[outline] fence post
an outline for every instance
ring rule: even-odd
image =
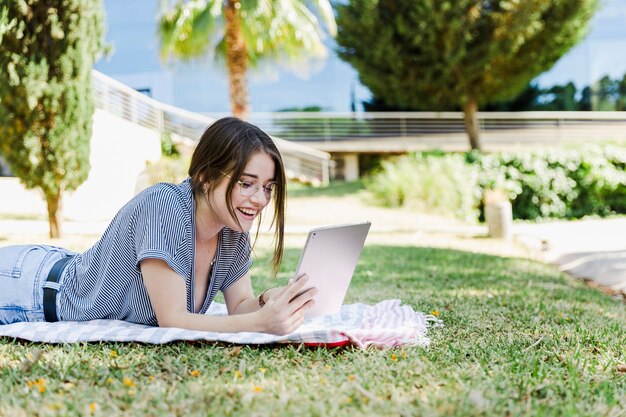
[[[331,139],[331,133],[330,122],[330,118],[326,117],[325,119],[324,117],[324,133],[325,141],[329,142]]]
[[[487,224],[489,236],[509,241],[512,239],[512,206],[505,193],[499,190],[486,190],[484,199],[485,209],[485,220]]]

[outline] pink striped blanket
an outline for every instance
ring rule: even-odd
[[[381,347],[389,347],[410,345],[425,347],[429,346],[428,328],[442,326],[442,321],[433,316],[414,311],[410,306],[402,305],[400,300],[386,300],[372,306],[360,303],[344,305],[338,314],[319,317],[307,320],[296,332],[283,336],[261,333],[244,332],[240,333],[221,333],[196,331],[174,328],[161,328],[136,324],[115,320],[96,320],[83,322],[31,323],[17,323],[6,325],[0,325],[0,336],[23,339],[36,342],[57,343],[92,342],[96,341],[137,342],[160,344],[178,340],[201,341],[215,341],[238,344],[257,344],[290,343],[327,346],[352,345],[363,348],[370,346]],[[224,304],[214,303],[206,314],[222,315],[227,313]]]

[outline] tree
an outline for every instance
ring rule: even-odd
[[[352,0],[347,4],[337,4],[337,12],[339,56],[355,67],[363,84],[369,88],[375,97],[381,97],[390,105],[415,108],[426,107],[436,110],[457,105],[463,110],[470,143],[473,149],[481,149],[476,112],[482,104],[511,98],[524,89],[533,78],[550,67],[585,34],[587,24],[597,8],[597,0],[527,0],[523,1],[503,0]]]
[[[594,83],[592,87],[592,109],[598,111],[611,111],[615,110],[615,104],[618,94],[617,85],[616,81],[612,80],[608,75],[606,75]]]
[[[39,188],[46,199],[51,238],[61,237],[61,200],[64,192],[74,190],[87,178],[89,170],[89,155],[93,108],[91,69],[96,56],[101,49],[103,32],[103,15],[101,3],[95,0],[22,0],[5,2],[0,11],[0,73],[5,74],[0,85],[0,150],[14,175],[28,188]]]
[[[618,96],[616,100],[616,111],[626,111],[626,74],[624,74],[621,80],[616,80]]]
[[[532,82],[516,96],[509,100],[501,101],[494,103],[487,103],[481,107],[486,111],[496,111],[501,112],[518,111],[541,110],[538,106],[538,101],[543,97],[544,91],[536,84]]]
[[[592,97],[591,87],[590,86],[586,86],[582,89],[580,99],[578,105],[578,110],[583,111],[591,111],[592,109],[592,101],[591,97]]]
[[[545,109],[549,111],[573,111],[577,110],[577,101],[576,97],[577,91],[576,87],[571,81],[563,86],[559,85],[553,86],[548,90],[548,94],[552,96],[553,99]]]
[[[228,74],[231,109],[232,115],[246,119],[249,109],[249,97],[247,85],[247,73],[250,68],[256,68],[263,61],[269,59],[290,64],[296,70],[303,65],[307,58],[319,59],[327,56],[327,50],[323,42],[324,37],[319,20],[323,21],[327,31],[333,36],[337,33],[333,10],[328,0],[287,0],[279,1],[243,0],[180,0],[171,10],[164,12],[159,25],[163,59],[172,55],[185,59],[211,54],[225,62]]]

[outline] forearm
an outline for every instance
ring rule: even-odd
[[[238,313],[233,315],[221,316],[215,316],[185,312],[173,313],[168,318],[159,320],[159,327],[174,327],[194,330],[226,333],[249,332],[262,332],[266,331],[264,323],[259,319],[258,315],[252,312],[246,313]]]
[[[265,303],[269,302],[272,298],[277,296],[277,294],[281,292],[281,288],[269,288],[262,292],[257,296],[251,297],[246,298],[231,310],[229,307],[229,314],[243,314],[252,313],[259,310]],[[261,304],[260,297],[262,297],[263,301]]]
[[[314,304],[313,297],[318,293],[315,288],[303,292],[303,288],[307,283],[309,277],[305,277],[294,284],[290,282],[287,287],[270,289],[265,294],[264,298],[266,305],[260,309],[258,302],[258,297],[244,296],[242,301],[229,308],[229,316],[212,316],[190,313],[185,310],[182,304],[173,308],[168,305],[163,309],[159,310],[155,309],[160,327],[175,327],[195,330],[230,333],[245,332],[261,332],[282,335],[292,333],[303,323],[305,314]]]
[[[236,307],[231,310],[229,310],[229,314],[234,315],[239,315],[253,313],[259,310],[261,307],[258,300],[259,295],[255,297],[247,298],[240,302]]]

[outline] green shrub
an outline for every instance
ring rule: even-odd
[[[172,139],[171,134],[167,132],[163,132],[161,135],[161,146],[162,156],[173,158],[177,158],[181,155],[173,140]]]
[[[590,146],[575,150],[547,150],[534,152],[479,155],[473,155],[466,160],[480,167],[479,185],[480,189],[499,188],[508,192],[513,206],[513,217],[517,219],[560,218],[579,218],[589,215],[605,216],[616,213],[626,213],[626,149],[612,146],[603,147]]]
[[[453,215],[461,219],[482,220],[484,190],[497,189],[504,191],[512,202],[514,219],[565,218],[579,218],[590,215],[604,216],[617,213],[626,213],[626,148],[617,146],[589,146],[578,149],[557,149],[517,153],[485,154],[470,152],[463,155],[431,152],[397,158],[396,160],[383,162],[380,171],[372,176],[367,183],[368,190],[383,204],[389,206],[411,206]]]
[[[190,159],[179,157],[162,157],[161,159],[155,162],[147,162],[145,170],[141,174],[137,184],[137,191],[142,190],[150,186],[161,182],[165,182],[177,184],[181,182],[187,178],[187,171]]]
[[[476,191],[477,171],[474,166],[466,164],[462,155],[450,154],[443,156],[420,154],[399,157],[393,160],[382,161],[380,171],[369,178],[365,186],[381,204],[392,207],[405,206],[451,215],[464,220],[472,220],[477,217],[476,204]]]

